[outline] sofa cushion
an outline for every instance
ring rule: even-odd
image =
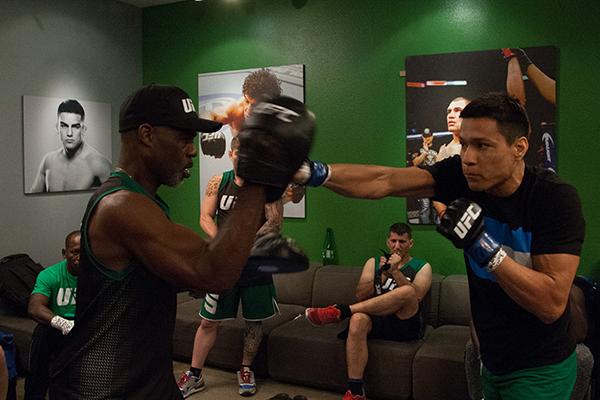
[[[276,289],[277,299],[280,304],[292,304],[309,307],[311,302],[314,276],[316,271],[321,265],[312,262],[308,270],[300,272],[279,274],[274,274],[273,277],[274,284]]]
[[[418,350],[414,358],[413,367],[413,400],[438,399],[452,400],[450,399],[464,400],[467,395],[467,386],[465,374],[464,359],[465,346],[470,336],[469,327],[460,325],[443,325],[433,330],[427,337],[424,343]]]
[[[422,304],[423,310],[423,315],[425,323],[432,326],[437,327],[438,325],[439,303],[440,291],[441,283],[444,278],[442,274],[432,273],[432,282],[431,287],[429,291],[423,300]]]
[[[438,326],[449,324],[454,325],[468,325],[471,318],[469,293],[467,275],[451,275],[446,277],[442,280],[440,290],[439,309]]]
[[[362,271],[362,267],[350,266],[328,265],[320,268],[316,271],[314,280],[312,302],[312,307],[322,307],[333,304],[351,304],[356,302],[355,291],[358,282]]]
[[[347,322],[314,327],[303,317],[275,328],[268,337],[268,359],[269,375],[277,380],[343,392],[347,384],[345,341],[337,338],[337,334],[345,328]],[[368,341],[369,359],[364,376],[367,396],[385,399],[410,399],[412,391],[412,360],[423,340],[404,342],[394,342],[378,340]]]

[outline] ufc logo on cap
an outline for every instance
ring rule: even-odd
[[[471,204],[467,209],[453,230],[457,235],[461,239],[463,239],[471,228],[474,221],[481,215],[481,210],[478,206],[476,210],[474,210],[474,204]]]
[[[270,103],[261,103],[254,107],[253,111],[258,113],[265,114],[273,115],[280,120],[288,123],[293,121],[289,117],[299,117],[299,114],[291,110],[281,106]]]
[[[188,113],[191,112],[195,112],[195,108],[193,103],[191,99],[187,98],[183,99],[181,99],[183,106],[184,112]]]

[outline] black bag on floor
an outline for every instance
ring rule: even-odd
[[[7,307],[17,315],[23,316],[27,314],[27,310],[28,300],[35,283],[37,276],[43,269],[41,265],[33,260],[26,254],[15,254],[0,259],[0,298]]]

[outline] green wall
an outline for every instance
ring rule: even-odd
[[[561,176],[579,189],[587,222],[587,235],[579,273],[600,277],[600,228],[596,222],[600,213],[600,140],[599,136],[600,43],[597,26],[600,16],[600,2],[516,1],[488,1],[296,0],[207,0],[200,2],[190,1],[145,9],[143,15],[143,53],[144,81],[181,85],[197,100],[197,73],[299,63],[306,64],[306,102],[318,117],[318,131],[311,157],[329,162],[366,163],[405,166],[405,91],[400,73],[406,56],[512,47],[551,45],[559,47],[559,165]],[[405,218],[405,200],[396,198],[377,201],[347,199],[321,188],[307,191],[305,219],[286,219],[283,232],[295,238],[313,260],[319,260],[326,226],[334,229],[341,265],[360,265],[383,244],[388,224]],[[414,255],[428,259],[437,273],[463,273],[462,255],[430,227],[416,227]],[[197,170],[192,178],[177,190],[165,189],[161,193],[172,206],[174,219],[199,231],[199,186]]]

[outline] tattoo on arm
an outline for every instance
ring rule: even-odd
[[[207,185],[206,190],[205,192],[206,196],[216,196],[218,192],[219,182],[220,184],[220,179],[214,179],[217,177],[212,177],[214,178],[210,179]]]
[[[266,221],[257,232],[257,235],[260,235],[272,232],[279,232],[281,228],[283,221],[283,203],[281,199],[276,201],[265,205],[265,213]]]

